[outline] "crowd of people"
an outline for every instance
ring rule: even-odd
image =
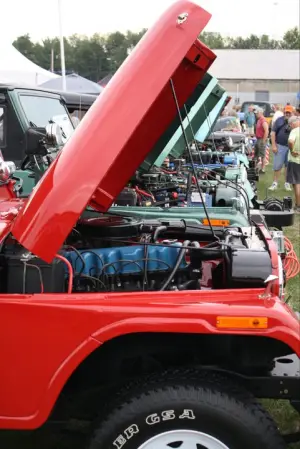
[[[255,156],[258,162],[260,173],[265,174],[266,158],[266,150],[270,136],[271,144],[271,149],[273,153],[273,169],[274,175],[273,182],[268,190],[274,191],[278,189],[281,175],[284,175],[284,186],[286,191],[291,191],[293,186],[295,197],[295,212],[300,214],[300,104],[297,109],[288,103],[284,106],[279,104],[273,105],[273,114],[271,124],[271,135],[269,136],[270,127],[264,115],[264,109],[254,105],[250,105],[247,112],[241,113],[239,106],[234,106],[231,111],[225,110],[222,115],[232,116],[236,122],[235,127],[237,131],[243,129],[250,135],[256,137]]]
[[[275,105],[274,114],[272,121],[271,134],[271,147],[273,154],[273,164],[274,180],[269,190],[273,191],[277,190],[282,172],[284,177],[284,186],[286,191],[291,191],[291,185],[293,186],[295,197],[295,209],[296,213],[300,213],[300,108],[295,108],[289,104],[285,106],[279,105]]]

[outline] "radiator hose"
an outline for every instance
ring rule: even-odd
[[[169,286],[175,275],[181,263],[187,249],[191,242],[188,240],[187,240],[183,242],[183,243],[179,253],[175,264],[172,271],[171,272],[163,285],[160,289],[160,291],[164,291]]]

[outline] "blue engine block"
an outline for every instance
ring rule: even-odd
[[[82,270],[83,275],[99,276],[102,272],[111,275],[118,273],[125,274],[136,274],[145,270],[145,245],[134,245],[129,246],[104,248],[89,250],[83,250],[79,251],[85,265],[83,271],[82,268],[83,266],[82,261],[75,251],[65,251],[64,256],[69,260],[76,274]],[[169,270],[173,268],[177,259],[182,243],[176,243],[167,247],[159,246],[148,246],[148,252],[146,265],[147,271]],[[185,268],[187,264],[184,258],[178,268]],[[111,265],[104,267],[107,264]]]

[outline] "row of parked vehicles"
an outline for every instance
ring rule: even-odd
[[[283,227],[293,225],[294,217],[291,198],[259,200],[256,188],[258,177],[252,155],[252,143],[245,134],[215,133],[213,128],[228,100],[226,92],[208,72],[216,57],[197,37],[211,16],[191,1],[181,0],[171,6],[149,31],[98,98],[63,94],[11,86],[1,86],[2,131],[2,153],[7,163],[2,162],[0,193],[1,267],[0,327],[2,346],[0,425],[2,429],[36,429],[49,420],[64,422],[75,418],[87,423],[88,449],[156,449],[160,448],[225,449],[281,449],[298,435],[282,436],[257,398],[287,399],[299,411],[300,392],[299,359],[300,354],[299,317],[286,303],[284,291],[286,254]],[[90,109],[75,131],[70,113]]]

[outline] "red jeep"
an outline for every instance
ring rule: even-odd
[[[144,37],[91,108],[71,139],[43,177],[28,200],[13,198],[0,202],[1,267],[0,328],[1,345],[0,396],[0,425],[2,429],[36,429],[50,419],[83,418],[92,421],[88,449],[281,449],[287,445],[274,424],[255,398],[290,399],[299,409],[300,389],[298,368],[300,352],[299,321],[296,315],[284,302],[282,264],[275,244],[265,226],[254,224],[246,228],[213,226],[208,216],[209,226],[187,223],[183,220],[137,220],[106,213],[129,178],[152,150],[173,120],[180,120],[180,110],[214,60],[215,54],[196,38],[211,18],[208,13],[190,1],[182,0],[172,5]],[[82,214],[88,204],[99,213],[92,217]]]

